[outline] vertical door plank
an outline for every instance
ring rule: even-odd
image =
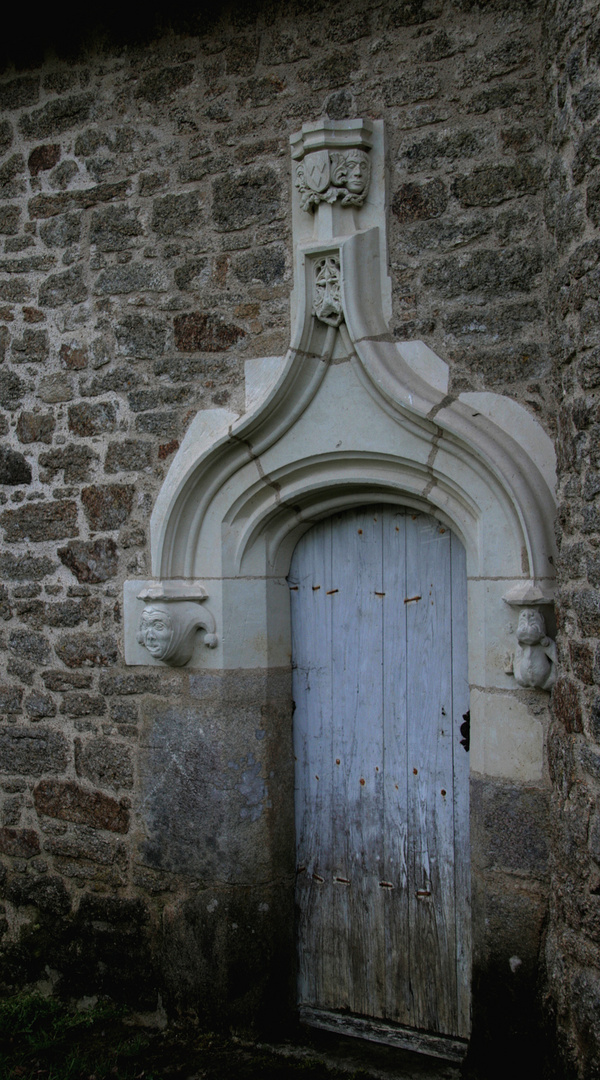
[[[331,561],[331,523],[326,521],[310,531],[296,549],[290,574],[294,652],[293,695],[296,706],[294,717],[294,750],[296,758],[297,897],[299,913],[299,989],[301,1001],[313,1004],[320,1003],[324,975],[331,966],[332,943],[331,910],[331,739],[331,618],[327,592],[330,587]]]
[[[454,860],[457,923],[456,936],[457,962],[457,1035],[469,1038],[471,1023],[471,931],[469,796],[469,754],[461,744],[460,726],[469,708],[466,553],[464,547],[455,536],[451,536],[452,626],[453,731],[455,842]]]
[[[407,605],[409,845],[412,876],[409,901],[411,912],[411,983],[416,1025],[424,1030],[449,1033],[456,1031],[456,998],[452,738],[451,595],[449,532],[428,516],[407,516]]]
[[[413,1027],[413,1013],[410,985],[409,910],[409,884],[407,862],[408,842],[407,707],[406,606],[406,512],[395,508],[386,508],[383,520],[383,584],[384,700],[384,786],[385,791],[384,864],[382,892],[385,908],[386,968],[386,1018]]]
[[[353,722],[354,703],[351,696],[350,708],[346,703],[344,694],[340,692],[340,668],[343,673],[347,653],[356,650],[357,619],[348,625],[348,641],[342,641],[339,625],[340,609],[345,613],[351,608],[353,585],[347,569],[353,566],[355,552],[348,551],[348,532],[351,527],[344,514],[333,519],[332,544],[332,579],[338,592],[332,593],[329,601],[332,618],[332,724],[333,828],[332,899],[336,944],[336,957],[328,996],[323,999],[331,1001],[333,1008],[354,1011],[354,974],[352,966],[354,931],[352,925],[353,898],[350,891],[356,888],[353,860],[353,849],[351,829],[349,823],[349,806],[352,795],[350,762],[354,753],[355,737]]]
[[[370,507],[338,518],[332,536],[332,566],[339,592],[333,596],[333,685],[335,725],[345,748],[334,755],[342,761],[335,774],[345,786],[345,798],[341,804],[342,790],[335,793],[340,800],[335,841],[341,854],[336,866],[346,865],[347,871],[335,875],[349,877],[349,886],[337,885],[337,896],[344,890],[345,901],[339,910],[340,917],[347,911],[345,927],[337,932],[350,945],[344,963],[348,963],[349,1005],[352,1012],[368,1016],[383,1016],[384,998],[384,932],[379,884],[383,862],[383,755],[382,617],[381,598],[375,594],[382,592],[382,536],[381,515],[376,508]]]

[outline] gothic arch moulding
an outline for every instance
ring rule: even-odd
[[[125,583],[126,661],[131,664],[183,664],[219,669],[281,667],[290,663],[289,595],[285,580],[295,543],[314,522],[338,510],[371,501],[400,503],[434,515],[460,535],[467,552],[469,616],[469,682],[489,723],[473,742],[472,766],[479,772],[524,779],[541,777],[541,727],[528,715],[505,657],[512,644],[511,608],[502,600],[523,605],[528,596],[550,611],[554,570],[554,451],[549,437],[527,411],[511,399],[490,393],[448,394],[448,367],[422,341],[395,343],[387,327],[392,303],[386,256],[383,128],[382,121],[322,121],[306,126],[291,140],[296,172],[293,204],[295,287],[292,296],[292,335],[288,354],[246,363],[246,412],[240,417],[223,409],[200,411],[188,431],[159,494],[151,519],[152,579]],[[139,626],[152,594],[163,602],[162,643],[149,651]],[[499,714],[497,691],[503,691],[504,714],[513,717],[507,725]],[[175,649],[176,636],[192,643],[192,648]]]

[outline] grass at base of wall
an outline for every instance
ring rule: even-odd
[[[108,1000],[100,1001],[83,1010],[53,998],[23,993],[0,1001],[0,1080],[156,1080],[168,1077],[186,1080],[271,1080],[300,1077],[304,1080],[358,1080],[370,1075],[368,1070],[337,1067],[307,1056],[301,1059],[282,1056],[263,1047],[253,1046],[234,1037],[229,1038],[200,1031],[192,1024],[160,1031],[136,1027],[134,1018],[123,1008]]]
[[[110,1076],[133,1080],[140,1072],[137,1063],[152,1041],[145,1032],[133,1030],[124,1023],[126,1011],[109,1001],[100,1002],[84,1010],[70,1007],[55,999],[35,994],[20,994],[0,1002],[0,1080],[76,1080],[80,1078],[100,1080]],[[153,1080],[153,1073],[146,1071],[143,1080]]]

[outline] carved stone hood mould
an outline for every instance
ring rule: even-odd
[[[290,661],[289,598],[285,581],[293,548],[304,531],[319,519],[344,508],[375,501],[400,503],[434,515],[457,533],[466,547],[469,584],[469,680],[478,692],[515,689],[515,679],[506,672],[506,652],[511,644],[502,597],[511,589],[537,589],[551,599],[554,573],[554,454],[551,441],[534,418],[512,399],[486,392],[448,395],[448,366],[421,341],[396,342],[390,333],[391,287],[387,264],[383,122],[362,120],[307,123],[291,140],[295,170],[293,194],[294,274],[291,343],[285,358],[269,357],[246,363],[247,411],[240,417],[224,409],[199,411],[188,431],[159,494],[151,519],[152,580],[125,583],[126,662],[160,664],[137,641],[144,589],[174,580],[200,583],[208,596],[202,607],[214,616],[219,643],[207,650],[198,636],[189,665],[228,668],[287,666]],[[510,748],[504,748],[492,769],[511,776]],[[486,772],[486,747],[474,735],[472,757]],[[536,733],[529,751],[537,777],[541,743]],[[355,184],[348,181],[350,167],[364,161]]]

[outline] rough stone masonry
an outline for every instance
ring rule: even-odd
[[[269,791],[271,763],[286,756],[283,684],[249,689],[231,677],[131,671],[122,662],[120,594],[124,578],[148,573],[148,518],[173,454],[197,409],[214,404],[243,409],[243,360],[282,353],[288,345],[291,278],[289,135],[307,119],[364,116],[385,120],[390,191],[389,230],[395,337],[423,339],[451,365],[451,393],[489,389],[516,398],[555,436],[559,462],[559,680],[554,692],[546,785],[524,793],[484,791],[478,827],[498,836],[493,870],[523,903],[525,923],[535,894],[537,921],[523,929],[532,950],[527,995],[513,997],[517,1014],[532,1007],[533,988],[547,1035],[557,1039],[563,1075],[596,1076],[600,1067],[600,530],[599,503],[600,14],[597,0],[350,0],[328,3],[236,3],[151,36],[143,45],[111,34],[50,53],[39,63],[16,43],[0,81],[0,525],[3,531],[0,596],[0,877],[4,898],[1,980],[6,989],[39,983],[71,996],[106,991],[154,1010],[159,992],[170,1010],[193,1008],[203,1022],[264,1023],[290,1015],[291,864],[289,790]],[[494,1012],[494,995],[511,995],[506,972],[491,988],[480,1028],[483,1044],[511,1038]],[[156,800],[148,760],[162,754],[174,797],[168,822]],[[170,709],[190,734],[176,759],[168,741]],[[503,826],[526,813],[528,826],[516,856]],[[261,849],[263,865],[249,866],[249,852]]]

